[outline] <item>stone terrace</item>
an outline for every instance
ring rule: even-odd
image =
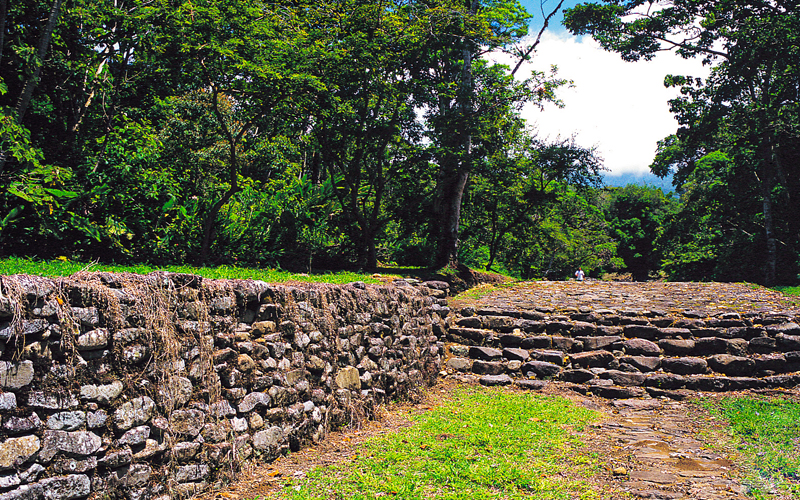
[[[519,284],[494,290],[475,299],[460,299],[452,302],[446,335],[447,370],[452,373],[476,374],[484,384],[510,384],[515,380],[518,385],[536,388],[553,379],[573,384],[576,390],[613,398],[665,395],[681,399],[690,390],[716,391],[794,387],[800,384],[800,309],[797,302],[777,292],[743,284],[705,283],[639,283],[586,281],[582,282],[536,282]]]

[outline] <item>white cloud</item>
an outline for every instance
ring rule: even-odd
[[[532,107],[523,111],[530,124],[536,125],[539,135],[553,139],[557,136],[568,137],[574,134],[579,145],[586,147],[596,146],[608,169],[614,174],[647,172],[656,150],[657,141],[675,132],[679,126],[669,111],[668,100],[677,95],[679,90],[665,88],[663,84],[665,75],[674,74],[706,77],[709,68],[702,66],[699,60],[685,60],[670,52],[661,53],[653,61],[623,62],[618,54],[604,51],[595,41],[588,37],[579,39],[566,33],[545,33],[530,67],[547,72],[552,64],[558,65],[558,77],[574,81],[574,88],[562,88],[558,93],[566,106],[560,109],[550,105],[541,111]],[[523,75],[526,70],[524,66],[516,74]]]

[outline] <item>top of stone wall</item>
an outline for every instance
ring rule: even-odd
[[[450,302],[452,308],[475,307],[505,311],[536,310],[549,313],[582,313],[612,311],[616,314],[631,315],[682,316],[699,318],[716,317],[729,313],[800,317],[800,301],[770,289],[741,283],[643,282],[568,281],[564,282],[538,281],[519,283],[511,288],[496,289],[475,299],[459,299]]]

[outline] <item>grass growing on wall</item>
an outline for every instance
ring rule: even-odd
[[[426,499],[488,499],[492,498],[595,499],[605,497],[589,480],[599,472],[598,456],[574,451],[582,445],[577,433],[600,415],[596,412],[577,406],[565,399],[496,389],[474,387],[457,390],[451,400],[423,415],[415,417],[414,425],[399,432],[371,440],[359,450],[358,457],[347,463],[314,469],[306,479],[292,481],[276,498],[305,499],[375,499],[379,498]]]
[[[57,259],[49,261],[41,261],[23,258],[8,257],[0,260],[0,275],[24,274],[51,277],[69,276],[81,271],[147,274],[154,271],[164,271],[197,275],[211,279],[250,279],[276,283],[291,281],[314,282],[339,284],[360,281],[368,283],[380,282],[369,274],[346,272],[307,274],[295,274],[284,271],[226,266],[211,267],[171,266],[155,267],[142,264],[129,266],[101,264],[97,263],[74,262],[67,259]]]
[[[711,414],[726,421],[729,444],[736,448],[750,471],[749,475],[744,481],[750,488],[750,496],[756,499],[771,499],[775,493],[788,494],[790,498],[800,498],[800,402],[786,399],[758,399],[743,397],[727,397],[718,401],[706,400],[701,401],[701,405],[708,409]]]
[[[800,286],[776,286],[775,289],[787,295],[797,296],[800,297]]]

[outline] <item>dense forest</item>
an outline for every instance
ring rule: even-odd
[[[304,270],[343,268],[375,269],[385,265],[439,267],[463,264],[523,277],[566,278],[579,266],[595,277],[607,272],[630,273],[633,279],[744,280],[768,284],[797,282],[800,259],[800,10],[795,1],[683,0],[656,2],[610,0],[566,9],[564,25],[575,34],[590,36],[626,60],[650,59],[664,49],[704,61],[713,68],[707,80],[668,74],[665,84],[681,88],[670,106],[682,127],[660,143],[650,169],[659,176],[673,175],[675,194],[648,186],[602,187],[603,158],[569,138],[543,140],[521,116],[523,106],[559,105],[558,93],[569,75],[525,70],[521,63],[535,57],[537,42],[563,4],[544,1],[537,13],[540,32],[528,31],[533,16],[514,0],[0,0],[0,255],[126,262],[228,264]],[[492,62],[498,52],[511,57],[511,66]]]

